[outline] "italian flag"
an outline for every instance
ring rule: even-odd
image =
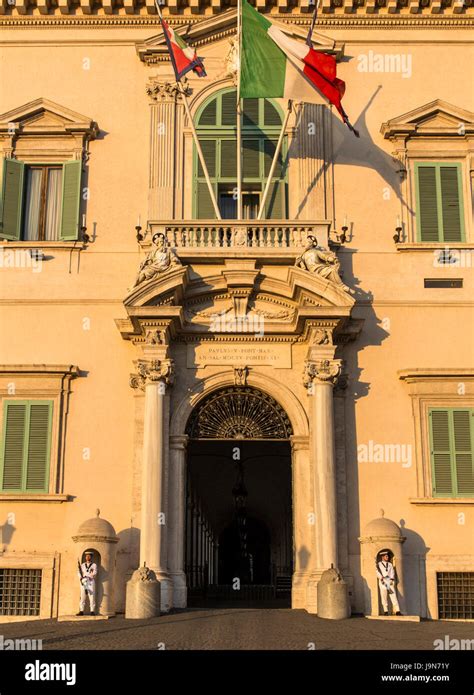
[[[341,103],[345,90],[345,83],[336,76],[336,59],[328,54],[316,51],[305,43],[300,42],[289,37],[271,21],[254,9],[247,0],[242,0],[240,98],[280,97],[307,102],[333,104],[346,124],[357,135],[350,123]]]
[[[200,77],[205,77],[206,73],[202,61],[197,55],[195,50],[187,45],[183,39],[168,25],[166,21],[161,18],[161,25],[162,23],[165,38],[174,70],[177,82],[188,72],[192,70]]]

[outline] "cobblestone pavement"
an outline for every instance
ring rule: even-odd
[[[425,621],[420,623],[380,621],[357,617],[344,621],[333,621],[320,619],[301,610],[228,608],[224,609],[200,609],[196,608],[169,614],[145,621],[127,620],[122,616],[100,621],[60,622],[48,620],[0,624],[0,633],[4,639],[20,638],[43,639],[43,649],[116,649],[153,650],[161,647],[170,650],[255,649],[306,650],[311,642],[319,650],[358,649],[367,650],[397,649],[402,650],[431,650],[436,639],[474,639],[474,623],[465,622]]]

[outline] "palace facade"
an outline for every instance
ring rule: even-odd
[[[91,548],[99,565],[100,611],[107,614],[125,611],[126,582],[144,562],[160,580],[162,611],[208,601],[279,602],[316,613],[319,578],[333,564],[347,582],[353,613],[380,614],[374,562],[382,547],[393,552],[403,613],[430,618],[474,618],[474,511],[473,226],[474,129],[472,3],[443,0],[323,0],[312,45],[338,57],[338,74],[347,84],[344,106],[361,137],[355,138],[331,107],[294,102],[262,221],[256,217],[288,104],[280,99],[245,100],[243,122],[243,216],[236,219],[236,89],[231,57],[236,30],[236,6],[226,0],[169,0],[163,10],[168,22],[202,57],[208,76],[188,75],[184,87],[223,220],[215,217],[180,88],[176,84],[153,1],[149,0],[1,0],[0,143],[3,173],[0,218],[0,403],[2,427],[0,458],[0,614],[4,620],[71,615],[78,608],[77,560]],[[279,22],[285,33],[304,42],[312,16],[306,0],[256,1],[256,8]]]

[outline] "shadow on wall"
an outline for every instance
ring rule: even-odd
[[[14,518],[9,514],[7,514],[4,524],[0,526],[1,532],[1,546],[2,552],[6,551],[12,540],[13,535],[17,528],[14,525]]]
[[[306,193],[299,206],[295,216],[298,220],[314,187],[321,185],[321,181],[332,175],[331,169],[334,163],[357,167],[370,168],[377,172],[391,191],[408,211],[412,211],[402,197],[400,169],[400,164],[389,154],[375,143],[367,125],[366,118],[367,114],[382,88],[380,84],[368,101],[354,124],[355,129],[359,132],[360,137],[356,139],[335,111],[331,110],[332,157],[326,157],[324,163],[308,186]],[[314,126],[314,105],[304,104],[298,114],[296,125],[296,131]],[[297,136],[288,153],[288,158],[305,158],[305,152],[300,152]],[[392,118],[395,114],[389,113],[387,119]],[[319,135],[315,130],[315,138]],[[321,124],[323,119],[318,119]],[[317,108],[329,108],[324,106]]]
[[[133,573],[140,565],[140,528],[130,527],[117,533],[119,540],[116,557],[116,563],[113,592],[115,609],[117,613],[125,612],[126,588],[126,583],[131,577]]]
[[[402,518],[399,523],[402,533],[406,538],[404,545],[404,569],[405,601],[408,614],[418,614],[422,617],[430,618],[434,617],[430,613],[427,598],[426,561],[426,557],[430,549],[425,543],[424,539],[416,532],[407,528],[405,520]]]

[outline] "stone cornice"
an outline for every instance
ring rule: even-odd
[[[33,365],[23,364],[0,364],[0,374],[6,376],[12,375],[39,376],[58,375],[71,377],[72,378],[80,375],[80,371],[78,367],[74,365],[57,365],[37,364]]]
[[[421,381],[430,381],[435,380],[440,381],[474,379],[474,367],[470,368],[416,368],[401,370],[397,372],[400,380],[410,383]]]
[[[383,0],[379,7],[378,0],[366,0],[367,6],[352,7],[352,0],[342,0],[341,6],[328,8],[318,19],[317,30],[325,30],[329,28],[360,29],[400,28],[405,29],[435,28],[446,29],[472,28],[474,21],[474,5],[471,0],[449,0],[452,6],[444,6],[443,0],[428,0],[426,7],[424,0]],[[116,6],[113,0],[98,0],[94,8],[94,15],[90,11],[90,0],[82,0],[80,4],[66,0],[59,0],[60,7],[52,7],[49,0],[17,0],[16,6],[7,5],[7,0],[0,0],[0,26],[19,28],[69,26],[91,28],[130,26],[143,27],[155,27],[160,31],[160,21],[151,11],[152,7],[145,8],[140,0],[122,0],[130,4],[125,8]],[[208,11],[198,15],[187,7],[180,9],[180,14],[165,14],[170,25],[174,27],[193,25],[216,16]],[[280,13],[272,11],[272,17],[283,23],[307,29],[311,20],[307,13],[302,13],[295,9]],[[226,11],[228,6],[216,7],[218,12]]]

